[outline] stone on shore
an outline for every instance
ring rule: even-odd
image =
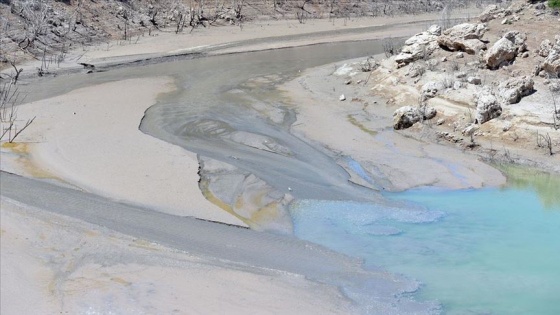
[[[533,79],[527,76],[517,78],[513,78],[501,83],[498,88],[498,94],[505,104],[512,104],[519,103],[522,97],[529,95],[534,91],[534,83]]]
[[[461,51],[470,54],[474,54],[479,51],[486,48],[485,42],[480,41],[486,31],[486,26],[483,24],[476,24],[464,23],[455,26],[444,31],[437,39],[438,46],[451,51]]]
[[[502,109],[496,97],[489,88],[484,88],[479,95],[477,101],[476,112],[476,116],[475,123],[482,124],[501,115]]]
[[[426,106],[418,107],[408,106],[404,106],[399,108],[394,112],[393,117],[393,128],[396,130],[404,129],[408,128],[412,126],[416,123],[424,120],[428,120],[433,118],[436,116],[437,112],[435,108]]]
[[[521,33],[518,31],[509,31],[489,49],[484,58],[488,68],[495,69],[513,62],[518,54],[525,52],[527,48],[525,43],[526,39],[526,35]]]
[[[399,68],[417,60],[423,59],[430,55],[438,48],[437,42],[437,36],[441,33],[441,29],[438,25],[433,25],[426,31],[417,34],[405,41],[405,43],[400,52],[395,58],[396,63]]]
[[[544,61],[542,65],[542,68],[549,76],[554,77],[560,77],[560,50],[552,50]]]
[[[423,85],[422,88],[421,92],[425,99],[435,97],[438,93],[439,92],[445,89],[444,83],[440,82],[430,81]]]

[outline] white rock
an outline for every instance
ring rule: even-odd
[[[496,17],[503,9],[500,8],[496,5],[489,5],[478,17],[481,22],[487,22],[496,18]]]
[[[477,24],[463,23],[446,30],[437,39],[438,45],[446,49],[453,51],[463,51],[473,55],[487,46],[480,40],[486,31],[486,26],[483,24]]]
[[[533,79],[527,76],[517,78],[513,78],[501,83],[498,87],[498,94],[501,100],[506,104],[514,104],[520,102],[521,98],[530,94],[534,91],[534,83]]]
[[[552,50],[549,54],[544,61],[542,65],[542,69],[549,75],[555,77],[560,77],[560,49],[558,50]]]
[[[339,98],[339,101],[345,101],[346,99],[345,95],[343,94],[341,94]]]
[[[527,36],[517,31],[511,31],[507,33],[492,46],[488,51],[484,57],[487,67],[491,69],[496,69],[500,67],[513,61],[518,54],[526,51],[526,47],[525,42]]]
[[[436,116],[437,112],[433,107],[424,106],[420,108],[411,106],[404,106],[399,108],[394,112],[393,117],[393,128],[397,130],[401,129],[405,129],[410,127],[419,121],[431,119]]]
[[[554,47],[551,41],[547,39],[546,39],[541,42],[538,50],[537,51],[539,55],[543,57],[547,57],[553,48]]]
[[[428,30],[426,31],[428,34],[437,36],[441,35],[442,29],[440,25],[435,24],[435,25],[430,26]]]
[[[441,82],[430,81],[423,85],[421,91],[422,95],[423,95],[427,98],[432,98],[436,96],[438,92],[444,90],[445,88],[444,84]]]
[[[476,110],[476,118],[475,122],[482,124],[501,115],[502,109],[497,99],[489,89],[485,88],[478,96]]]
[[[479,126],[475,124],[471,124],[467,126],[467,127],[462,130],[462,134],[466,136],[470,136],[474,134],[479,128]]]

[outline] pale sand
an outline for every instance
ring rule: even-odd
[[[245,314],[249,311],[261,314],[345,314],[351,313],[350,303],[334,288],[309,281],[300,275],[248,267],[244,270],[234,269],[224,263],[194,256],[62,216],[22,206],[8,199],[1,198],[1,294],[0,313],[5,314],[143,314],[211,314],[225,312],[229,314]]]
[[[91,192],[129,203],[140,205],[178,216],[190,216],[244,226],[243,222],[206,200],[198,188],[198,162],[195,154],[176,146],[144,134],[138,128],[146,109],[155,103],[158,94],[173,90],[172,80],[166,78],[134,79],[108,83],[76,90],[64,95],[23,105],[17,108],[19,117],[37,117],[35,121],[17,141],[31,143],[28,147],[31,163],[20,163],[23,168],[22,173],[17,166],[10,171],[26,175],[52,174],[66,182]]]

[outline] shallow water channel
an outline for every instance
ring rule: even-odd
[[[500,189],[488,189],[461,191],[448,191],[425,189],[385,195],[390,199],[409,202],[411,208],[420,207],[418,215],[397,209],[393,210],[368,203],[321,201],[300,201],[292,210],[295,226],[295,234],[300,238],[318,243],[347,254],[364,258],[366,265],[382,266],[392,272],[402,273],[424,284],[416,295],[418,299],[437,300],[442,303],[445,314],[560,314],[560,273],[558,269],[560,261],[560,203],[547,203],[546,192],[538,191],[536,186],[527,185]],[[556,189],[555,195],[560,194],[557,180],[548,182],[546,189]]]
[[[292,193],[298,200],[291,209],[296,236],[364,260],[367,266],[379,266],[418,280],[424,286],[415,294],[417,300],[438,300],[448,314],[560,314],[560,205],[541,202],[536,186],[519,185],[501,189],[488,189],[468,191],[438,191],[427,189],[384,195],[349,183],[347,173],[335,163],[332,154],[317,144],[312,144],[289,133],[289,127],[295,120],[295,113],[274,88],[277,84],[294,77],[304,69],[342,60],[377,54],[383,51],[379,41],[323,45],[175,61],[138,67],[117,69],[92,75],[78,83],[69,83],[71,79],[55,78],[42,87],[58,86],[61,92],[81,86],[128,78],[167,75],[175,78],[178,90],[161,97],[157,104],[148,110],[141,126],[142,131],[196,153],[231,164],[257,176],[280,191]],[[238,133],[262,136],[287,153],[281,154],[248,146],[235,140]],[[546,186],[560,195],[556,181]]]
[[[271,51],[241,55],[214,57],[189,64],[185,72],[176,75],[182,89],[165,97],[148,111],[143,126],[144,131],[203,155],[221,160],[253,173],[281,191],[287,192],[288,186],[300,201],[292,208],[295,235],[355,257],[364,258],[367,266],[379,266],[414,278],[424,284],[416,297],[421,300],[438,300],[448,314],[556,314],[560,312],[560,274],[557,270],[560,259],[560,205],[542,203],[538,196],[539,191],[532,186],[470,191],[434,191],[425,189],[395,194],[385,194],[386,198],[395,202],[381,202],[377,193],[349,184],[347,174],[334,161],[329,153],[288,133],[295,114],[274,91],[275,84],[296,75],[299,70],[329,62],[381,52],[379,45],[370,43],[352,43]],[[231,140],[230,135],[238,131],[262,136],[288,150],[290,154],[284,155],[256,149]],[[560,190],[553,181],[548,184],[548,189]],[[216,71],[216,63],[222,65]]]

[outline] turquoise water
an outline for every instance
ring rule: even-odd
[[[299,201],[292,209],[296,235],[300,238],[315,242],[348,255],[364,258],[366,266],[381,266],[390,271],[403,274],[419,281],[423,284],[415,296],[420,300],[439,300],[446,314],[560,314],[560,205],[543,204],[536,191],[530,188],[510,188],[461,191],[441,191],[426,189],[386,195],[396,204],[388,206],[352,202],[330,201]]]

